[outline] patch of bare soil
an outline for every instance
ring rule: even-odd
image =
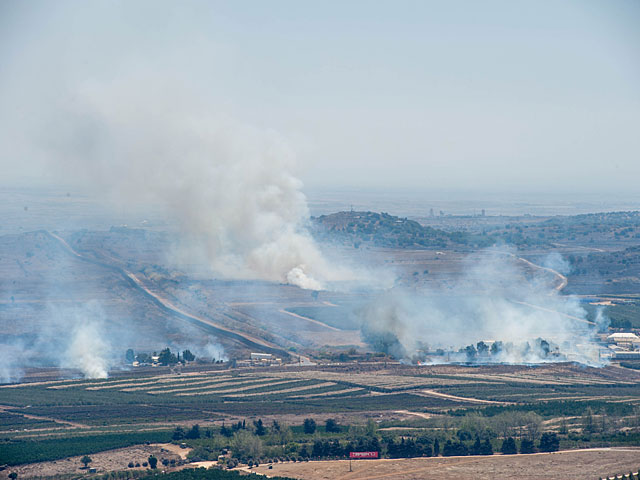
[[[178,445],[169,443],[165,444],[155,444],[151,446],[160,448],[179,456],[181,459],[186,460],[188,453],[190,453],[192,449],[190,448],[183,448]]]
[[[141,445],[107,451],[88,455],[93,461],[89,464],[89,468],[96,468],[97,472],[105,472],[121,470],[128,470],[129,462],[137,463],[141,465],[138,469],[143,469],[142,464],[153,454],[158,460],[158,469],[167,469],[161,464],[162,459],[180,461],[189,450],[176,451],[173,447],[180,450],[178,446],[172,445],[171,450],[164,443],[156,445]],[[83,456],[75,456],[55,461],[41,462],[13,467],[9,467],[0,472],[0,479],[6,479],[11,472],[18,472],[18,478],[28,478],[68,474],[76,474],[80,475],[89,471],[81,468],[83,464],[79,461]]]
[[[429,419],[434,415],[430,414],[421,412],[414,412],[406,410],[398,410],[394,412],[398,414],[403,414],[409,416],[420,417],[418,418]]]
[[[637,470],[640,457],[640,448],[603,448],[528,455],[501,455],[464,457],[364,460],[352,461],[353,471],[349,472],[349,460],[327,461],[296,463],[274,464],[271,470],[265,464],[252,471],[272,476],[280,475],[305,480],[370,480],[379,479],[402,480],[440,480],[444,478],[503,479],[541,479],[548,480],[595,479],[609,475]]]

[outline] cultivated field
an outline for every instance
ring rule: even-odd
[[[586,402],[632,406],[640,403],[640,372],[615,367],[591,368],[569,364],[552,364],[536,366],[485,366],[471,367],[448,365],[419,367],[380,363],[365,365],[348,364],[320,367],[286,367],[266,369],[238,369],[172,372],[154,370],[154,374],[132,372],[126,376],[103,380],[58,380],[0,386],[0,434],[17,438],[75,432],[156,430],[180,423],[197,422],[204,424],[218,423],[241,416],[250,418],[260,416],[268,417],[337,414],[366,417],[401,410],[442,415],[447,410],[485,406],[506,408],[544,400],[539,408],[563,401]]]

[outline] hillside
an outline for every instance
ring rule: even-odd
[[[464,245],[479,247],[492,245],[496,241],[493,237],[485,235],[465,232],[449,232],[422,225],[418,222],[384,213],[353,211],[343,211],[331,214],[312,218],[312,225],[314,236],[321,241],[336,241],[352,245],[357,248],[364,243],[382,247],[397,248],[445,248],[449,246]]]

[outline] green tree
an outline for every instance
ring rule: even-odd
[[[263,450],[263,444],[260,438],[245,430],[240,430],[234,434],[232,442],[232,449],[233,455],[237,458],[260,458]]]
[[[489,346],[482,341],[481,341],[476,344],[477,354],[482,356],[483,355],[487,355],[489,352]]]
[[[467,362],[474,362],[476,358],[477,354],[477,351],[475,347],[476,346],[470,345],[464,349],[464,354],[465,352],[467,359],[466,357]]]
[[[517,454],[517,447],[515,441],[513,437],[509,437],[504,439],[500,450],[503,454]]]
[[[335,433],[341,432],[341,428],[338,424],[335,419],[331,418],[330,418],[326,420],[325,427],[326,432]]]
[[[315,433],[316,429],[316,421],[310,418],[306,418],[308,419],[304,419],[303,426],[303,430],[305,434],[311,434]]]
[[[233,434],[232,430],[225,426],[224,422],[220,430],[220,434],[226,437],[231,437]]]
[[[523,454],[528,454],[535,453],[536,449],[535,448],[534,442],[528,438],[526,438],[522,440],[520,448],[520,453]]]
[[[503,346],[503,345],[501,341],[496,341],[491,345],[490,350],[491,355],[497,355],[502,352]]]
[[[135,355],[133,349],[127,349],[125,354],[125,358],[128,364],[129,363],[133,363],[135,360]]]
[[[155,456],[151,455],[148,458],[148,462],[151,469],[156,469],[158,460]]]
[[[18,477],[18,473],[16,472],[12,472],[7,476],[12,480],[16,480]]]
[[[200,431],[199,426],[198,424],[194,424],[189,431],[185,434],[185,438],[190,439],[196,439],[200,438]]]
[[[255,434],[259,436],[264,436],[266,433],[266,428],[265,428],[262,420],[258,418],[258,420],[253,422],[256,430],[255,429]]]
[[[92,462],[92,460],[89,456],[85,455],[79,460],[84,464],[84,468],[86,469],[88,465],[88,464]]]
[[[172,365],[178,363],[178,360],[176,356],[172,353],[168,347],[163,350],[160,353],[158,357],[158,362],[163,365]]]
[[[582,418],[583,431],[588,434],[591,434],[595,432],[595,425],[593,417],[593,410],[588,406]]]
[[[475,441],[472,447],[471,446],[470,454],[473,455],[481,455],[482,453],[482,446],[479,435],[476,435]]]
[[[493,448],[491,443],[488,438],[485,438],[485,439],[482,444],[481,449],[480,451],[482,455],[493,455]]]
[[[559,441],[555,432],[546,432],[543,433],[540,441],[539,446],[540,451],[545,452],[553,452],[559,450]]]
[[[194,361],[196,357],[195,356],[190,350],[186,349],[185,351],[184,349],[182,356],[184,361],[189,362],[190,362]]]
[[[366,427],[366,434],[368,437],[372,437],[376,436],[376,434],[378,427],[377,423],[371,419],[370,418],[367,422]]]

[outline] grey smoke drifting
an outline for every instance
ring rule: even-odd
[[[294,284],[306,289],[321,289],[329,282],[352,279],[349,271],[329,264],[305,228],[309,215],[293,151],[277,132],[234,119],[252,117],[236,111],[224,93],[224,83],[215,83],[228,72],[230,59],[224,45],[214,42],[211,28],[189,9],[182,10],[189,22],[169,5],[116,4],[88,6],[80,2],[62,2],[55,5],[12,9],[11,13],[29,25],[29,29],[13,29],[0,53],[4,53],[12,74],[0,78],[0,171],[21,172],[44,183],[62,184],[98,194],[124,209],[147,207],[163,211],[167,220],[181,229],[182,246],[176,252],[175,260],[200,261],[224,277],[260,279]],[[44,70],[47,75],[33,75]]]
[[[85,378],[107,378],[108,372],[111,368],[121,363],[119,350],[113,346],[121,343],[126,333],[109,332],[107,328],[109,319],[98,302],[92,301],[82,305],[49,305],[43,313],[47,321],[35,329],[31,335],[16,341],[0,342],[0,383],[15,382],[21,379],[25,368],[54,365],[63,368],[79,370]]]
[[[426,359],[425,351],[434,352],[438,349],[452,351],[484,341],[490,346],[493,341],[501,341],[504,347],[493,356],[478,357],[477,361],[488,362],[531,363],[570,360],[588,364],[599,364],[598,352],[591,340],[605,319],[601,317],[593,325],[586,320],[586,313],[575,298],[560,295],[555,288],[558,280],[543,270],[526,271],[510,250],[493,250],[470,256],[463,277],[447,290],[420,290],[392,289],[363,309],[364,334],[374,344],[378,343],[405,358]],[[551,343],[551,350],[558,347],[557,355],[548,355],[544,349],[536,348],[540,338]],[[452,361],[466,361],[464,356],[448,358]],[[444,358],[434,357],[431,361],[442,362]]]
[[[109,195],[111,200],[121,205],[146,204],[163,209],[171,220],[178,223],[182,231],[183,248],[177,250],[176,258],[193,261],[197,254],[216,272],[228,278],[260,279],[292,284],[308,289],[322,289],[326,283],[350,278],[349,271],[329,265],[305,228],[309,215],[301,182],[294,176],[295,156],[280,136],[272,131],[264,131],[207,113],[189,111],[178,105],[169,105],[162,97],[126,95],[126,91],[110,86],[79,91],[75,108],[55,110],[56,121],[52,121],[40,140],[56,171]]]

